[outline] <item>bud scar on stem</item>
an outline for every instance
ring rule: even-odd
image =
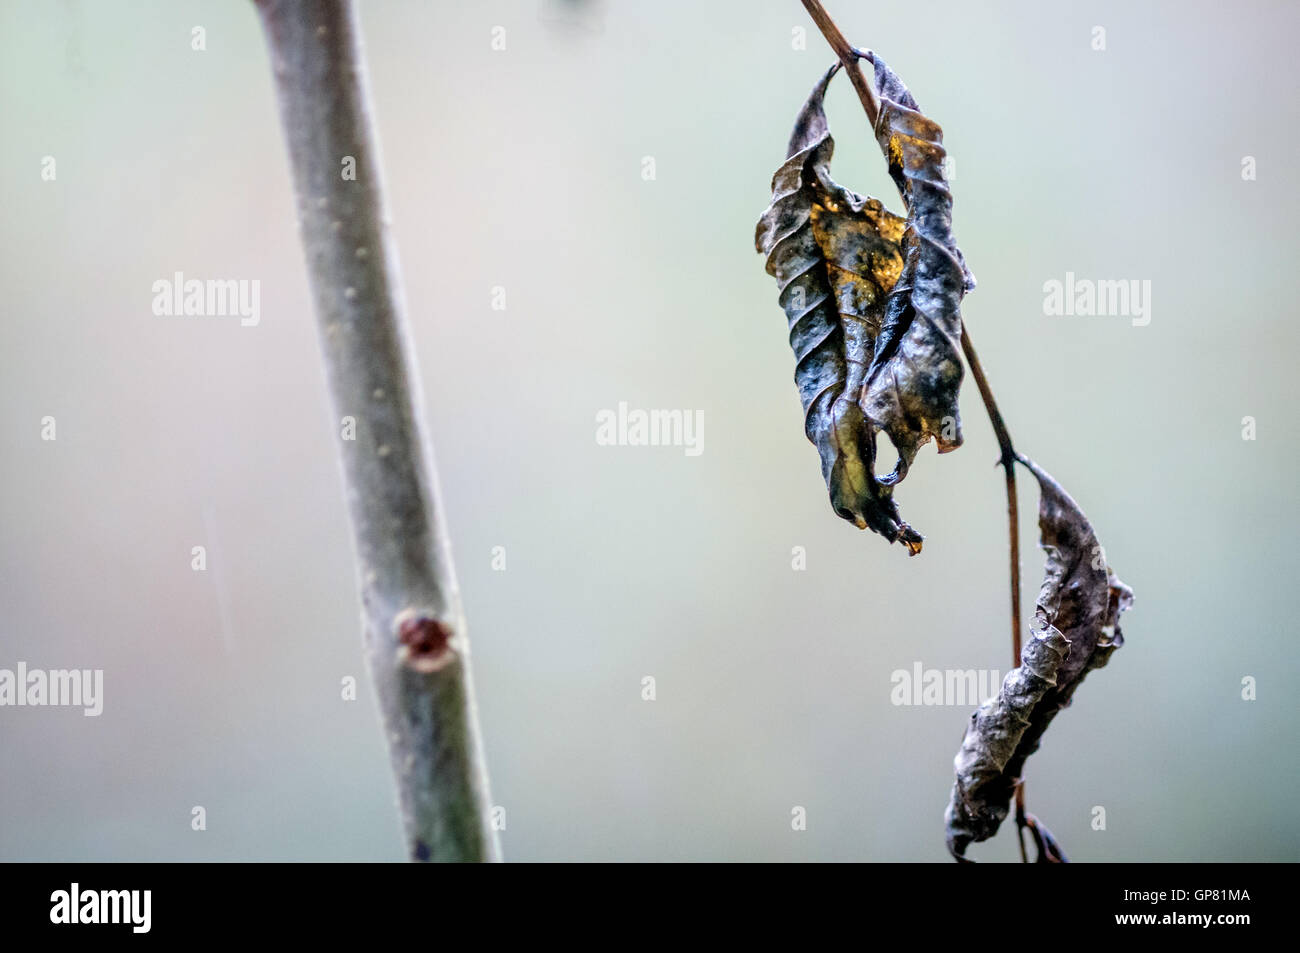
[[[399,613],[394,622],[401,647],[400,657],[403,664],[410,669],[421,674],[429,674],[442,670],[456,658],[458,653],[452,642],[455,633],[449,625],[425,612],[409,609]]]

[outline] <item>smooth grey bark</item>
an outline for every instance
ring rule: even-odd
[[[382,713],[411,860],[427,861],[499,861],[470,673],[469,647],[441,506],[432,452],[419,411],[421,389],[410,343],[396,253],[387,225],[378,148],[372,125],[356,9],[350,0],[311,2],[257,0],[274,72],[329,389],[336,419],[354,418],[356,439],[338,441],[355,547],[368,666]],[[355,177],[345,177],[351,160]]]

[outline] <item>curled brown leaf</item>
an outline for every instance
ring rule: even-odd
[[[1047,726],[1069,703],[1087,673],[1105,665],[1113,652],[1124,643],[1118,617],[1132,605],[1132,592],[1110,569],[1093,528],[1077,504],[1052,477],[1023,455],[1018,460],[1034,474],[1040,486],[1040,542],[1047,555],[1044,581],[1038,597],[1031,638],[1023,648],[1020,666],[1007,675],[998,694],[973,713],[954,763],[956,778],[945,818],[949,851],[961,861],[969,844],[993,837],[1010,810],[1010,803],[1028,757],[1037,750]],[[1060,847],[1051,839],[1050,852],[1063,857]]]
[[[910,213],[906,220],[888,211],[881,202],[840,186],[829,174],[834,145],[823,108],[824,92],[840,65],[832,65],[815,87],[797,117],[785,161],[773,176],[773,200],[756,227],[755,247],[766,256],[766,270],[776,278],[796,360],[795,376],[805,413],[805,433],[819,451],[832,505],[841,517],[919,552],[923,538],[900,517],[891,493],[924,443],[934,436],[942,453],[962,442],[956,397],[962,377],[959,300],[974,284],[950,235],[951,198],[944,175],[941,129],[922,114],[900,80],[873,54],[860,54],[873,62],[882,105],[877,135]],[[900,456],[891,474],[875,475],[876,434],[886,431]]]

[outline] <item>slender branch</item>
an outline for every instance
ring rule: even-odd
[[[421,390],[405,316],[395,248],[387,227],[379,157],[368,98],[357,15],[352,0],[301,3],[290,0],[257,0],[273,66],[332,407],[346,430],[338,443],[355,547],[368,664],[387,736],[411,860],[476,861],[500,859],[490,820],[488,786],[475,709],[464,621],[445,528],[432,452],[419,411]]]
[[[1025,834],[1028,824],[1024,798],[1024,782],[1021,778],[1016,785],[1015,804],[1016,809],[1015,816],[1017,827],[1017,837],[1020,855],[1022,863],[1029,863],[1025,839]]]
[[[804,6],[841,62],[859,98],[869,122],[873,130],[878,122],[880,110],[879,100],[873,84],[862,71],[857,53],[841,32],[818,0],[801,0]]]
[[[962,350],[978,388],[1000,449],[999,461],[1005,472],[1009,533],[1009,550],[1011,623],[1013,654],[1013,668],[1020,666],[1022,643],[1020,586],[1019,526],[1015,466],[1017,455],[964,321],[961,336]],[[868,82],[859,65],[859,55],[835,24],[819,0],[800,0],[841,62],[858,95],[873,131],[880,118],[880,106],[873,84]],[[1024,785],[1022,780],[1016,787],[1017,820],[1024,818]],[[1022,837],[1021,844],[1022,859],[1027,860]]]
[[[1018,501],[1015,472],[1017,455],[964,321],[961,340],[964,354],[980,393],[1001,452],[1000,461],[1005,473],[1009,530],[1009,549],[1011,610],[1013,653],[1012,667],[1020,666],[1022,635],[1021,622]],[[1018,799],[1023,797],[1023,785],[1017,791]]]

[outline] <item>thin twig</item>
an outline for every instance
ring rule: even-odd
[[[1017,491],[1015,473],[1016,452],[972,342],[966,325],[963,320],[961,341],[964,354],[980,393],[1001,452],[999,463],[1003,466],[1006,480],[1007,506],[1009,526],[1009,537],[1013,658],[1013,668],[1020,665],[1022,633],[1021,626],[1019,538]]]
[[[1021,626],[1019,534],[1018,508],[1015,469],[1017,454],[967,329],[963,320],[961,338],[962,350],[978,388],[1000,449],[999,462],[1005,472],[1009,534],[1009,554],[1013,669],[1021,664],[1022,633]],[[800,0],[841,62],[858,95],[873,131],[880,118],[880,106],[873,84],[868,82],[859,65],[859,55],[835,24],[819,0]],[[1016,786],[1016,802],[1019,818],[1025,817],[1023,781]],[[1021,848],[1022,858],[1027,860],[1022,839]]]
[[[274,70],[335,424],[345,428],[338,443],[355,547],[368,664],[381,711],[411,860],[478,861],[499,859],[475,710],[464,621],[443,518],[432,453],[420,415],[421,390],[405,317],[395,249],[388,230],[379,160],[367,92],[356,10],[351,0],[302,3],[289,0],[257,0]]]
[[[1024,783],[1022,778],[1016,784],[1015,808],[1016,806],[1015,816],[1017,827],[1017,837],[1022,863],[1029,863],[1025,839],[1025,832],[1028,825],[1023,793]]]
[[[802,0],[804,6],[841,62],[859,98],[869,122],[874,130],[878,120],[880,111],[879,100],[873,84],[861,70],[857,53],[838,28],[822,5],[818,0]]]

